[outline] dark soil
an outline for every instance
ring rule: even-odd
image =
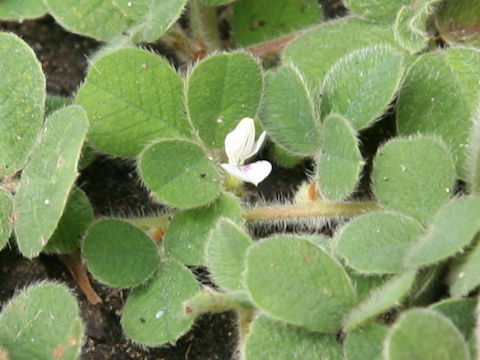
[[[85,325],[86,339],[80,359],[87,360],[112,359],[116,360],[129,359],[202,360],[233,359],[236,349],[236,340],[235,319],[232,313],[206,315],[198,319],[192,330],[172,345],[149,349],[136,345],[124,336],[119,322],[120,314],[128,291],[110,288],[91,279],[94,288],[103,300],[102,304],[94,305],[89,303],[62,262],[55,255],[42,255],[32,260],[25,259],[19,254],[13,242],[0,252],[0,307],[17,292],[30,284],[47,280],[59,281],[67,285],[76,294],[81,310],[81,315]],[[68,33],[55,23],[50,16],[21,23],[0,22],[0,31],[8,31],[16,33],[32,47],[41,63],[47,78],[47,91],[49,95],[63,96],[67,97],[72,96],[85,76],[88,60],[101,45],[94,40]],[[145,214],[158,211],[159,205],[152,203],[146,190],[140,186],[133,164],[104,156],[98,156],[81,174],[77,183],[88,195],[97,216],[122,216]],[[288,198],[296,186],[305,179],[309,167],[307,163],[288,170],[276,167],[272,175],[259,188],[254,197],[260,196],[264,199]],[[338,0],[321,1],[325,6],[325,12],[328,17],[344,14],[345,10]]]

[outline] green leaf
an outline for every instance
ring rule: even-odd
[[[135,288],[130,294],[122,312],[121,323],[126,335],[136,342],[148,346],[155,346],[175,341],[191,327],[195,318],[194,314],[185,314],[183,303],[200,291],[199,285],[190,271],[178,263],[170,261],[162,264],[150,282],[145,286]]]
[[[150,190],[164,202],[182,208],[190,208],[205,205],[214,201],[220,191],[220,176],[215,165],[208,158],[204,151],[199,145],[187,140],[165,139],[148,146],[141,154],[139,162],[139,169],[141,177]]]
[[[473,238],[480,226],[478,220],[480,217],[480,198],[472,197],[458,197],[453,199],[441,208],[434,216],[425,235],[413,244],[406,254],[405,261],[405,265],[409,267],[415,267],[432,264],[440,261],[462,250]]]
[[[441,2],[435,17],[437,28],[442,39],[451,45],[457,45],[454,43],[458,43],[478,47],[480,46],[480,19],[478,15],[480,12],[480,2],[473,0],[447,0]]]
[[[276,162],[280,164],[284,167],[290,168],[299,165],[303,161],[303,157],[294,155],[289,152],[280,146],[276,144],[272,144],[269,148],[269,154],[270,154],[269,158],[274,158]]]
[[[326,72],[330,69],[332,65],[345,55],[352,51],[376,44],[394,44],[393,32],[390,24],[375,24],[354,18],[345,18],[337,20],[330,21],[319,27],[301,36],[297,39],[289,44],[284,53],[283,58],[283,64],[291,63],[295,64],[304,75],[307,82],[311,89],[319,93],[322,82]]]
[[[15,224],[15,231],[20,251],[27,257],[31,258],[37,255],[43,248],[53,233],[64,210],[70,191],[77,176],[77,164],[80,156],[80,152],[88,129],[88,122],[85,112],[80,106],[72,105],[55,112],[46,120],[42,133],[26,167],[22,173],[20,186],[15,198],[15,216],[17,220]]]
[[[223,148],[225,136],[234,129],[240,120],[245,117],[254,117],[257,112],[261,97],[263,84],[262,74],[259,65],[253,57],[245,53],[233,52],[226,54],[219,54],[211,56],[203,60],[193,69],[188,78],[186,92],[186,101],[188,113],[192,124],[200,138],[208,148]]]
[[[285,66],[273,71],[269,71],[265,77],[265,88],[260,113],[260,119],[268,133],[275,143],[279,145],[291,153],[297,155],[310,156],[316,153],[320,147],[320,123],[317,115],[310,95],[302,76],[297,69],[292,66]]]
[[[321,105],[321,114],[322,118],[333,112],[345,116],[352,124],[355,129],[360,130],[369,126],[386,111],[400,84],[404,72],[403,57],[401,53],[389,46],[377,45],[355,51],[344,57],[335,64],[325,76],[323,87]]]
[[[8,303],[4,307],[0,317],[0,344],[8,351],[9,359],[16,360],[49,359],[58,359],[73,360],[78,358],[83,342],[83,327],[75,297],[62,285],[53,283],[41,283],[29,287],[16,296]]]
[[[230,292],[234,292],[243,291],[244,288],[242,276],[247,249],[253,242],[251,238],[236,224],[228,219],[220,219],[210,233],[206,245],[205,254],[206,264],[214,282],[222,288]]]
[[[114,1],[113,4],[120,9],[127,18],[132,19],[135,23],[134,27],[139,27],[135,36],[135,40],[143,42],[153,42],[162,36],[173,24],[180,16],[186,4],[187,0],[164,0],[160,1],[152,0],[136,0],[124,1]]]
[[[341,229],[337,235],[337,242],[336,253],[344,258],[348,266],[362,273],[372,273],[376,274],[393,273],[399,273],[403,268],[403,256],[417,237],[423,233],[424,229],[419,223],[411,218],[399,214],[384,212],[374,212],[356,218],[348,223]]]
[[[316,0],[308,0],[300,2],[296,0],[241,0],[235,2],[233,10],[232,27],[233,25],[235,39],[238,45],[243,46],[264,42],[318,23],[322,20],[323,14],[322,9]]]
[[[334,332],[340,327],[342,318],[355,301],[355,297],[352,285],[345,271],[340,264],[321,248],[308,240],[292,236],[276,236],[255,243],[247,250],[246,268],[244,273],[246,286],[254,303],[263,311],[274,318],[315,331],[324,332]]]
[[[245,355],[245,360],[289,360],[293,359],[312,360],[318,360],[321,353],[321,360],[343,360],[343,356],[341,348],[332,335],[325,335],[312,332],[281,322],[260,315],[255,318],[250,326],[248,335],[242,351]]]
[[[40,64],[31,48],[17,36],[11,33],[0,33],[0,57],[2,61],[0,68],[0,97],[1,101],[0,110],[0,175],[5,174],[12,175],[23,167],[39,134],[44,117],[44,105],[46,94],[45,78]]]
[[[404,135],[410,135],[419,133],[440,135],[448,145],[456,161],[457,175],[464,179],[466,175],[465,167],[466,147],[472,124],[472,117],[476,110],[480,88],[480,84],[477,80],[480,76],[480,50],[462,48],[427,53],[418,58],[412,65],[406,75],[398,97],[396,113],[398,132]]]
[[[319,189],[324,198],[331,201],[341,200],[345,198],[353,192],[359,179],[360,173],[364,163],[358,147],[358,141],[356,136],[356,132],[349,123],[343,116],[336,114],[331,114],[323,121],[322,134],[322,150],[317,161],[317,172]]]
[[[45,116],[47,117],[51,115],[54,112],[66,106],[73,104],[73,100],[70,98],[58,96],[48,96],[45,101]]]
[[[349,331],[357,327],[366,321],[386,311],[395,306],[399,305],[399,303],[409,292],[414,282],[416,273],[413,271],[409,271],[391,278],[382,285],[372,291],[368,299],[365,300],[353,308],[344,319],[344,325],[346,330]]]
[[[344,0],[345,6],[353,12],[363,18],[371,20],[390,20],[394,19],[397,13],[403,5],[409,5],[411,0],[383,0],[379,2],[378,0]]]
[[[78,165],[78,170],[82,170],[91,164],[96,157],[97,153],[88,142],[89,141],[85,141],[82,150],[80,158]]]
[[[82,255],[86,262],[88,270],[100,281],[111,286],[120,288],[136,286],[146,281],[155,271],[159,265],[160,259],[157,253],[157,247],[151,238],[141,230],[135,226],[125,221],[114,219],[103,219],[95,222],[89,228],[82,244]]]
[[[43,250],[44,252],[65,253],[71,252],[79,248],[81,244],[80,241],[83,234],[94,219],[94,215],[93,210],[88,198],[84,192],[75,186],[72,190],[67,201],[63,214],[52,236]]]
[[[435,311],[426,309],[413,309],[403,313],[394,325],[390,329],[384,344],[383,352],[384,360],[436,360],[440,359],[445,360],[470,360],[467,346],[459,331],[448,318]]]
[[[373,290],[381,286],[388,278],[387,276],[377,276],[369,274],[361,274],[357,272],[352,269],[347,268],[347,272],[353,284],[356,291],[357,299],[358,303],[362,302],[368,298]]]
[[[160,137],[189,136],[190,131],[188,123],[185,117],[182,99],[183,95],[183,84],[181,79],[175,71],[165,60],[154,54],[144,50],[132,48],[116,50],[98,59],[92,66],[86,78],[77,95],[77,102],[85,108],[88,114],[91,125],[88,138],[92,145],[100,150],[113,155],[134,157],[151,141]]]
[[[397,138],[390,141],[378,150],[374,163],[373,178],[373,185],[375,194],[379,202],[386,208],[401,212],[414,218],[423,224],[428,224],[433,215],[441,205],[449,199],[453,191],[455,179],[455,170],[452,156],[443,142],[436,138],[420,135],[409,138]]]
[[[205,246],[210,232],[220,218],[228,218],[239,224],[243,221],[243,210],[236,198],[230,194],[224,193],[213,203],[205,207],[181,211],[176,213],[169,226],[164,238],[164,243],[166,255],[184,264],[193,265],[205,265]]]
[[[451,296],[456,297],[466,296],[470,292],[480,285],[480,279],[478,275],[480,272],[480,241],[478,240],[480,235],[477,234],[475,243],[472,248],[467,251],[464,255],[456,257],[453,261],[448,278],[449,289]]]
[[[8,241],[12,231],[11,216],[13,209],[13,199],[12,195],[8,192],[0,190],[0,250],[6,245]]]
[[[430,4],[420,6],[418,9],[413,9],[408,6],[402,6],[396,17],[394,28],[394,35],[396,42],[402,46],[406,50],[413,54],[422,50],[426,47],[429,40],[429,37],[426,31],[427,27],[427,21],[432,10]]]
[[[347,336],[344,345],[344,350],[347,360],[383,360],[381,352],[383,343],[388,331],[388,327],[378,324],[372,323],[364,326],[364,327],[355,329],[347,333]]]
[[[114,5],[115,1],[95,0],[43,0],[49,12],[61,26],[69,31],[94,38],[103,41],[110,41],[115,37],[121,35],[122,32],[127,30],[132,21],[123,15],[121,11]]]
[[[429,304],[438,299],[438,294],[444,292],[444,286],[445,264],[441,263],[430,267],[426,267],[419,270],[407,300],[408,300],[408,306],[424,306]]]
[[[17,20],[21,22],[26,19],[31,19],[40,17],[46,14],[47,11],[43,2],[39,0],[3,0],[0,4],[0,19],[7,20]]]
[[[472,298],[466,298],[462,299],[446,299],[431,305],[429,308],[441,313],[450,319],[462,334],[465,339],[468,339],[472,337],[475,326],[475,314],[476,300]]]

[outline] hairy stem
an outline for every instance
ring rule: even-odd
[[[306,203],[277,206],[271,206],[247,208],[244,209],[245,220],[249,222],[269,221],[295,219],[305,219],[319,217],[336,217],[341,216],[350,217],[360,215],[380,209],[380,206],[375,202],[370,201],[366,202],[354,202],[328,203],[318,199]],[[160,230],[165,233],[172,218],[172,214],[166,214],[158,216],[141,218],[126,219],[127,221],[139,227],[152,236]],[[158,241],[162,239],[155,239]]]
[[[209,52],[216,49],[220,49],[221,45],[219,37],[217,20],[215,8],[201,3],[199,0],[191,0],[189,4],[191,27],[194,38],[201,43],[206,44],[208,53]]]
[[[276,220],[282,220],[300,218],[322,217],[345,216],[354,216],[359,215],[376,210],[380,208],[378,204],[374,202],[354,202],[332,203],[327,203],[321,200],[317,200],[309,203],[294,205],[257,207],[245,209],[245,219],[250,222]]]
[[[209,312],[211,313],[215,313],[241,309],[248,310],[252,309],[252,304],[241,297],[236,298],[233,294],[229,294],[215,291],[209,288],[204,287],[202,290],[193,297],[184,303],[184,309],[187,314],[194,314],[198,315]]]

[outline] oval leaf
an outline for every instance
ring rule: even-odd
[[[15,232],[20,251],[27,257],[31,258],[37,255],[43,248],[53,233],[64,210],[70,191],[77,176],[77,165],[88,128],[88,122],[85,112],[80,106],[72,105],[55,112],[46,120],[43,131],[29,162],[22,173],[20,186],[15,198]]]
[[[220,219],[209,235],[206,245],[205,254],[206,264],[214,282],[225,290],[234,292],[243,290],[244,288],[242,276],[247,249],[254,242],[238,225],[227,219]]]
[[[323,25],[301,36],[289,44],[284,53],[283,60],[284,64],[292,63],[296,65],[300,71],[304,74],[305,78],[311,89],[317,89],[323,81],[325,74],[332,66],[336,62],[341,58],[350,52],[368,46],[378,44],[394,44],[393,32],[390,24],[376,24],[364,21],[354,18],[347,18],[327,22]]]
[[[48,11],[62,27],[72,32],[88,36],[103,41],[108,41],[122,34],[122,32],[127,30],[132,21],[123,15],[121,11],[114,5],[115,1],[93,0],[43,0],[47,7]]]
[[[467,346],[460,332],[449,319],[439,313],[432,310],[422,309],[413,309],[403,313],[392,328],[391,327],[384,344],[383,353],[385,360],[436,360],[440,359],[447,360],[470,360]],[[437,340],[442,338],[442,342]]]
[[[387,280],[384,284],[371,291],[370,296],[365,300],[353,308],[346,317],[344,321],[345,329],[349,331],[357,327],[366,321],[382,313],[399,304],[399,303],[409,292],[414,282],[416,275],[414,271],[410,271]]]
[[[165,251],[167,256],[187,265],[205,265],[205,246],[210,232],[218,220],[223,217],[228,218],[237,223],[241,223],[243,219],[243,210],[238,201],[233,195],[227,194],[223,194],[220,198],[209,206],[181,211],[176,213],[171,222],[165,235],[164,240]]]
[[[88,137],[92,145],[100,150],[113,155],[133,157],[137,155],[146,144],[159,137],[188,136],[190,132],[188,123],[185,117],[182,100],[183,92],[183,83],[179,76],[169,64],[158,56],[140,49],[128,48],[115,51],[98,59],[91,68],[77,95],[77,102],[85,108],[88,114],[91,125]]]
[[[480,217],[480,198],[472,197],[461,197],[453,199],[445,205],[435,214],[426,234],[413,244],[407,253],[405,259],[406,266],[415,267],[431,264],[442,260],[458,252],[472,240],[480,225],[478,221]]]
[[[139,163],[140,174],[143,180],[156,196],[167,203],[182,208],[189,208],[201,206],[213,202],[220,192],[220,176],[214,164],[209,160],[201,147],[195,143],[185,140],[166,139],[153,144],[146,148],[141,155]]]
[[[78,358],[83,341],[83,328],[76,299],[63,285],[52,283],[43,283],[29,287],[11,300],[4,308],[0,316],[0,344],[8,351],[9,359],[54,359],[56,355],[61,354],[61,359],[74,360]]]
[[[155,346],[175,341],[191,327],[195,318],[194,314],[186,314],[183,306],[184,302],[199,292],[200,288],[192,273],[180,264],[171,261],[162,264],[147,286],[137,287],[130,294],[122,312],[121,323],[126,335],[138,343],[149,346]]]
[[[396,92],[404,72],[403,57],[401,53],[391,47],[383,45],[379,45],[361,49],[351,53],[337,62],[325,76],[323,87],[321,105],[321,113],[322,119],[332,112],[340,114],[350,121],[355,129],[360,130],[369,126],[381,115],[386,111]]]
[[[267,131],[269,136],[279,145],[292,154],[308,156],[316,153],[320,147],[320,123],[316,113],[312,99],[301,74],[293,66],[285,66],[273,71],[268,72],[265,77],[265,86],[263,99],[260,112],[260,118],[262,123]]]
[[[261,70],[255,59],[246,53],[234,53],[214,55],[205,59],[196,66],[190,74],[188,78],[186,93],[186,100],[189,117],[194,128],[205,145],[210,148],[223,148],[226,134],[233,130],[239,121],[245,117],[254,117],[259,106],[263,84]]]
[[[344,199],[353,192],[359,179],[360,173],[364,163],[358,147],[358,141],[356,136],[356,132],[345,118],[340,115],[335,114],[331,114],[324,120],[322,130],[322,150],[319,158],[317,161],[317,170],[319,189],[324,198],[331,201],[336,201]]]
[[[52,236],[44,250],[45,252],[66,253],[71,252],[79,248],[81,244],[80,241],[81,237],[89,225],[93,222],[94,218],[93,210],[88,198],[84,192],[75,186],[70,194],[62,216]]]
[[[395,40],[405,49],[411,53],[415,53],[420,51],[425,48],[429,40],[429,37],[426,30],[427,26],[427,21],[432,10],[429,3],[421,6],[417,9],[412,9],[408,6],[403,6],[397,14],[397,15],[394,27],[394,32]]]
[[[160,1],[152,0],[136,0],[132,1],[113,1],[114,5],[120,9],[124,15],[136,23],[132,26],[135,30],[135,40],[141,42],[153,42],[162,36],[180,16],[186,4],[187,0],[164,0]]]
[[[279,236],[266,239],[252,245],[247,252],[245,276],[245,283],[253,301],[261,310],[277,319],[313,330],[323,332],[333,332],[340,327],[342,318],[346,311],[352,306],[355,299],[352,285],[347,275],[341,265],[322,249],[308,240],[291,236]]]
[[[341,229],[337,236],[337,242],[336,252],[345,259],[347,265],[362,273],[375,273],[379,274],[388,273],[399,273],[403,268],[403,257],[413,242],[419,236],[423,233],[424,229],[419,223],[408,217],[392,213],[380,212],[374,212],[357,218],[351,221]]]
[[[431,52],[421,56],[412,65],[406,75],[398,97],[396,116],[398,132],[404,135],[411,135],[419,133],[440,135],[449,146],[453,156],[456,160],[456,166],[458,177],[466,178],[466,146],[472,124],[472,117],[476,110],[480,88],[480,84],[477,80],[480,76],[480,51],[472,49],[458,48],[443,51]]]
[[[3,0],[0,4],[0,19],[7,20],[17,20],[21,22],[26,19],[31,19],[35,18],[40,17],[46,14],[46,8],[43,1],[33,0]]]
[[[96,222],[89,228],[82,245],[82,255],[86,262],[88,270],[100,281],[111,286],[120,288],[138,285],[146,281],[154,272],[158,266],[160,261],[155,243],[143,231],[127,222],[114,219],[104,219]]]
[[[325,335],[312,332],[281,322],[260,315],[255,318],[251,324],[249,329],[248,336],[244,344],[245,349],[241,352],[245,354],[245,360],[289,360],[293,359],[312,360],[318,360],[321,353],[321,360],[343,360],[343,356],[341,348],[332,335]]]
[[[424,224],[428,223],[438,208],[450,198],[455,180],[455,170],[452,158],[447,148],[443,142],[431,137],[421,136],[410,138],[396,138],[378,150],[374,163],[373,178],[374,191],[378,200],[384,207],[407,214]],[[436,181],[431,181],[433,175]]]
[[[44,106],[46,95],[46,81],[40,64],[31,48],[16,35],[9,33],[0,33],[0,56],[2,63],[0,70],[1,81],[0,86],[0,97],[1,101],[0,110],[0,175],[5,174],[12,175],[23,167],[39,134],[44,117]]]

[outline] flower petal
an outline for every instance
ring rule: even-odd
[[[237,178],[245,182],[253,183],[256,186],[266,178],[270,173],[272,169],[271,163],[267,161],[256,161],[258,162],[248,164],[241,166],[237,166],[229,164],[220,164],[228,173]]]
[[[255,131],[254,120],[250,118],[243,118],[239,123],[234,130],[227,134],[225,141],[225,151],[229,160],[229,163],[233,165],[242,165],[247,156],[252,150],[254,146],[255,136]]]
[[[245,159],[247,159],[251,157],[257,153],[259,151],[263,144],[265,140],[266,136],[266,131],[263,131],[261,135],[259,137],[252,149],[251,153],[246,156]]]

